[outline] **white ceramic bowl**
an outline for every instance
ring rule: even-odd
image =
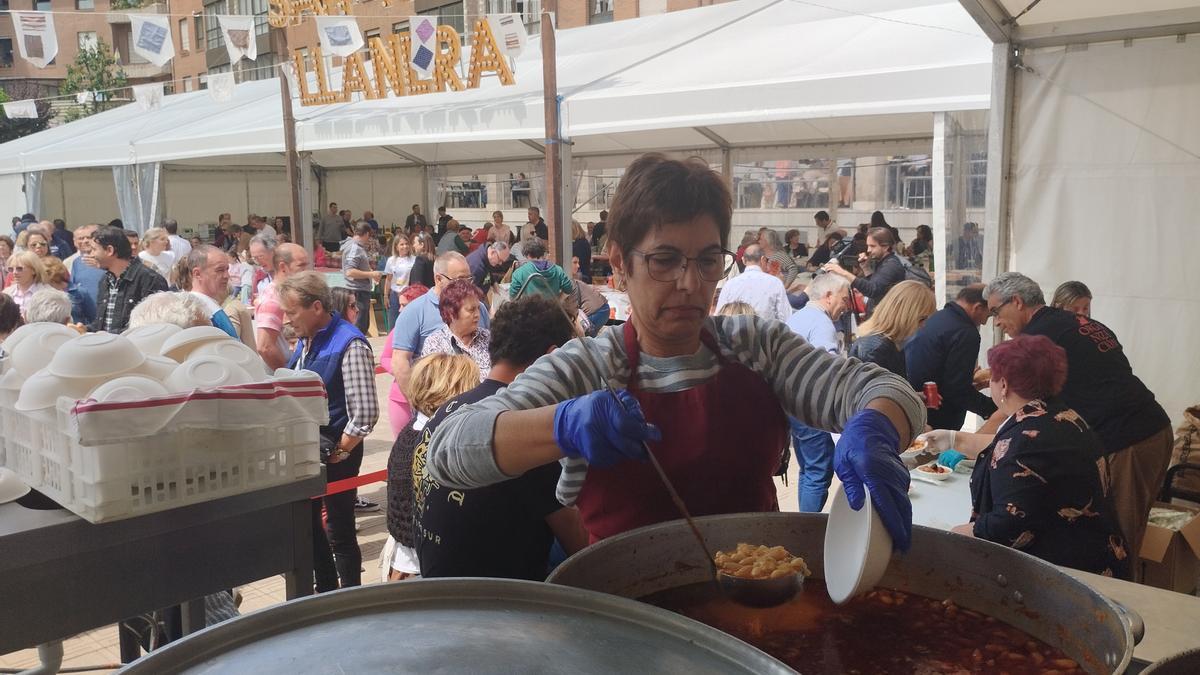
[[[236,364],[222,358],[209,356],[191,359],[178,366],[164,382],[169,392],[185,392],[197,389],[210,389],[216,387],[251,383],[254,379],[245,370]]]
[[[76,337],[80,334],[64,325],[45,322],[37,322],[20,326],[7,337],[0,345],[6,354],[11,355],[19,343],[34,335],[39,335],[43,333],[61,334],[68,337]]]
[[[916,467],[912,470],[913,476],[939,482],[947,480],[955,471],[941,465],[935,460]]]
[[[131,375],[136,374],[151,378],[161,383],[165,381],[174,371],[180,365],[174,360],[166,357],[154,355],[149,355],[140,367],[130,373]],[[2,388],[2,382],[0,382],[0,388]]]
[[[57,376],[45,368],[31,376],[24,382],[14,407],[19,411],[30,411],[53,407],[61,395],[77,400],[86,398],[89,392],[103,382],[105,378],[70,378]]]
[[[187,360],[203,357],[213,356],[226,359],[240,366],[257,381],[265,381],[270,374],[265,363],[256,351],[239,341],[231,339],[227,340],[207,342],[196,347],[188,356]]]
[[[3,376],[0,376],[0,390],[19,391],[27,377],[14,369],[6,371]]]
[[[4,467],[0,467],[0,504],[10,502],[20,498],[30,492],[31,488],[27,485],[11,470]]]
[[[133,342],[124,336],[105,332],[82,334],[63,345],[55,354],[48,367],[50,372],[60,377],[81,378],[105,378],[112,377],[134,370],[143,364],[146,357]]]
[[[45,324],[57,326],[57,329],[44,329],[30,334],[16,345],[11,352],[13,369],[19,372],[27,378],[49,365],[61,346],[82,336],[73,330],[56,324]]]
[[[836,604],[842,604],[854,597],[873,588],[883,576],[891,559],[893,543],[871,501],[869,492],[865,490],[865,503],[859,511],[852,510],[845,496],[843,487],[839,486],[834,496],[828,519],[824,548],[824,565],[826,586],[830,597]]]
[[[138,375],[131,375],[110,380],[90,391],[89,397],[100,402],[136,401],[165,396],[169,393],[162,383],[154,379]]]
[[[203,344],[214,341],[233,339],[225,332],[213,326],[198,326],[185,329],[171,336],[164,341],[161,348],[160,354],[173,359],[181,364],[193,350]]]
[[[175,324],[161,323],[143,325],[127,331],[122,334],[134,343],[146,355],[159,355],[163,344],[167,339],[184,330]]]

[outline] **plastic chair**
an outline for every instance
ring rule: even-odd
[[[1189,471],[1200,473],[1200,464],[1194,463],[1181,463],[1170,467],[1166,474],[1160,496],[1160,501],[1170,503],[1173,498],[1177,498],[1193,502],[1200,502],[1200,491],[1183,488],[1177,488],[1173,484],[1177,477]]]

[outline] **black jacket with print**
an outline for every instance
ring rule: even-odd
[[[1076,412],[1053,398],[1050,402],[1032,401],[1002,425],[991,444],[979,455],[971,479],[974,532],[975,536],[1018,549],[1055,564],[1109,576],[1127,578],[1130,565],[1129,554],[1119,531],[1095,458],[1101,441]]]
[[[108,306],[111,292],[110,281],[113,275],[107,272],[99,282],[96,320],[87,328],[91,331],[108,331],[114,333],[121,333],[127,328],[132,309],[146,297],[154,293],[168,290],[167,282],[160,274],[144,265],[139,258],[135,257],[129,261],[129,265],[117,281],[116,300],[113,312],[113,320],[111,328],[107,327]]]

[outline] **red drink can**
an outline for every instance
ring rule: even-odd
[[[928,408],[935,409],[939,409],[942,401],[936,382],[929,381],[924,383],[923,389],[925,401]]]

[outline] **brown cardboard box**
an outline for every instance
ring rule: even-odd
[[[1153,506],[1194,514],[1179,530],[1172,530],[1152,524],[1148,525],[1142,544],[1138,563],[1141,567],[1142,583],[1178,592],[1192,594],[1197,589],[1197,579],[1200,575],[1200,509],[1156,502]]]

